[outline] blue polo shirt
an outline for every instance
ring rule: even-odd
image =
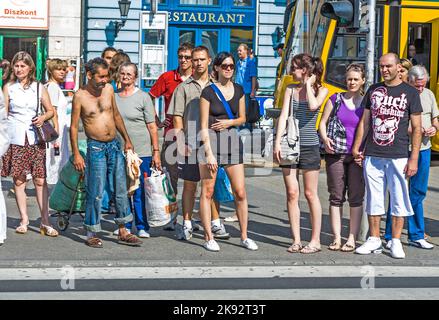
[[[244,89],[244,93],[246,94],[250,94],[252,90],[252,77],[257,77],[257,71],[255,61],[247,57],[247,58],[243,60],[239,60],[237,64],[236,81],[235,80],[236,83],[241,85]]]

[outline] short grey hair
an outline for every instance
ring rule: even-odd
[[[428,82],[429,80],[429,75],[427,69],[422,65],[415,65],[409,70],[408,75],[408,76],[411,81],[415,81],[418,79],[422,79],[426,78]]]

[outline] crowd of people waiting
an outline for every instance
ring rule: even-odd
[[[59,233],[49,223],[48,182],[52,183],[68,158],[67,131],[69,126],[73,164],[78,171],[85,172],[86,190],[86,208],[84,226],[87,233],[86,244],[97,249],[104,246],[98,235],[102,209],[114,207],[118,242],[130,246],[142,246],[141,238],[149,238],[149,226],[146,217],[143,177],[150,175],[152,167],[158,169],[166,168],[170,175],[172,187],[176,193],[178,179],[183,180],[182,208],[183,224],[179,240],[190,240],[195,229],[200,227],[192,221],[197,185],[201,181],[200,214],[205,240],[203,246],[210,251],[221,250],[215,238],[230,238],[219,218],[219,203],[214,198],[214,187],[218,168],[223,167],[230,179],[235,201],[236,216],[241,232],[241,245],[250,250],[258,250],[258,245],[247,236],[248,207],[243,160],[243,146],[238,131],[246,122],[246,109],[257,88],[257,74],[254,60],[249,57],[249,47],[243,43],[238,49],[238,62],[230,52],[220,52],[213,58],[207,48],[184,43],[178,49],[178,68],[162,74],[148,93],[136,87],[138,70],[127,54],[113,48],[106,48],[100,57],[92,59],[85,65],[87,83],[76,92],[73,99],[71,119],[67,117],[66,100],[60,87],[68,67],[60,59],[51,59],[48,64],[49,81],[42,86],[35,78],[35,65],[29,53],[19,51],[10,63],[12,72],[0,95],[0,150],[2,154],[2,176],[12,176],[17,204],[22,219],[15,232],[26,234],[29,222],[27,213],[25,188],[28,174],[32,177],[41,214],[41,234],[54,237]],[[425,240],[423,201],[427,193],[431,140],[439,128],[437,103],[433,94],[426,86],[430,76],[423,65],[412,66],[410,61],[388,52],[379,59],[379,67],[383,81],[373,85],[364,93],[365,73],[363,65],[353,63],[346,68],[346,92],[340,92],[328,97],[328,89],[322,85],[323,64],[320,58],[304,53],[293,56],[290,73],[296,82],[286,88],[273,146],[273,159],[280,163],[286,190],[286,200],[293,241],[287,252],[309,254],[321,251],[322,206],[318,194],[318,181],[322,151],[325,159],[333,241],[329,246],[330,250],[363,254],[380,253],[383,249],[380,233],[380,218],[387,213],[385,240],[392,257],[404,259],[405,255],[400,239],[405,217],[407,217],[409,244],[424,249],[430,249],[434,246]],[[282,164],[281,140],[292,116],[297,120],[300,139],[300,157],[295,163]],[[62,157],[54,159],[44,143],[38,143],[34,128],[52,119],[60,138],[57,142]],[[139,187],[131,198],[127,197],[125,158],[127,153],[135,150],[142,162]],[[303,176],[304,194],[309,206],[312,229],[311,240],[303,246],[300,233],[299,170]],[[343,245],[341,238],[342,207],[347,198],[350,209],[349,236]],[[370,236],[360,247],[356,246],[363,211],[368,215]],[[87,156],[83,159],[78,146],[78,131],[80,118],[87,138]],[[164,97],[166,118],[161,122],[156,114],[153,99]],[[4,200],[0,198],[0,244],[6,237]],[[158,128],[164,128],[164,142],[159,147]],[[316,131],[318,114],[326,100],[319,127]],[[35,114],[39,103],[45,109],[44,115]],[[176,220],[166,227],[175,230]],[[389,206],[385,205],[388,191],[390,197]]]

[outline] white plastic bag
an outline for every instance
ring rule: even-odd
[[[166,225],[175,219],[178,211],[178,207],[175,193],[170,182],[169,173],[159,171],[155,169],[151,169],[151,176],[147,177],[144,182],[145,196],[145,201],[147,220],[150,227],[158,227]]]

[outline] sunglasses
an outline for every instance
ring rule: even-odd
[[[183,60],[183,59],[187,60],[191,60],[192,58],[191,56],[187,55],[178,55],[178,59]]]
[[[220,67],[223,70],[228,70],[230,67],[230,70],[234,70],[235,69],[235,65],[233,64],[221,64]]]

